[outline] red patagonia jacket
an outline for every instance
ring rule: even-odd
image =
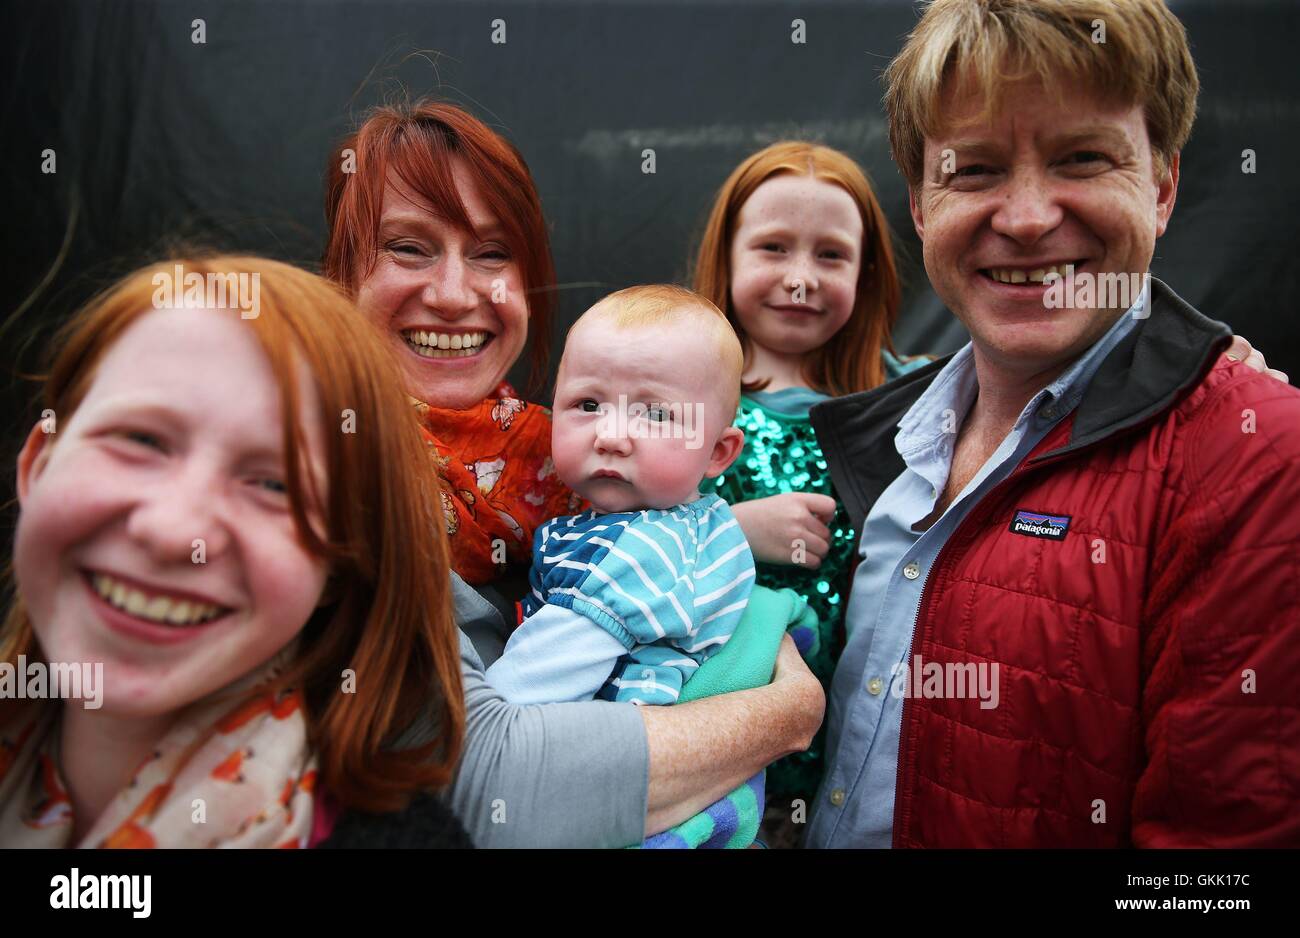
[[[894,824],[895,847],[1246,846],[1300,845],[1300,391],[1221,357],[1230,330],[1203,316],[1153,278],[1151,314],[1106,358],[1074,414],[1057,425],[1013,473],[974,507],[939,554],[924,586],[909,661],[998,665],[999,699],[996,708],[982,709],[978,700],[912,696],[904,701]],[[941,368],[942,360],[878,389],[823,403],[811,411],[836,487],[858,530],[879,495],[905,468],[893,445],[897,423]]]

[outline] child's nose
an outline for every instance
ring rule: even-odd
[[[603,454],[626,455],[630,454],[632,447],[631,441],[628,435],[615,432],[602,432],[597,433],[595,441],[595,448],[598,453]]]
[[[801,283],[805,293],[817,290],[818,283],[815,264],[808,258],[802,255],[798,255],[792,259],[787,268],[784,285],[786,290],[793,295],[797,292]]]

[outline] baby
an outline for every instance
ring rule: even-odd
[[[701,479],[719,477],[742,450],[743,432],[731,425],[737,407],[743,356],[736,334],[716,306],[693,292],[672,285],[625,288],[596,303],[570,330],[558,372],[553,421],[552,455],[559,478],[594,506],[582,514],[558,517],[539,528],[534,538],[531,594],[522,601],[524,620],[486,677],[511,703],[542,703],[601,698],[643,704],[672,704],[700,664],[723,647],[740,621],[754,581],[754,560],[744,535],[725,500],[698,492]]]

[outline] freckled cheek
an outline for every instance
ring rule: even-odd
[[[759,313],[758,308],[774,279],[770,273],[765,275],[763,271],[750,265],[737,268],[733,276],[731,292],[733,304],[741,315],[751,318]]]
[[[416,291],[415,285],[391,276],[379,274],[364,283],[358,292],[357,305],[372,322],[381,328],[388,329],[392,318],[402,306],[405,299]]]
[[[1136,247],[1153,242],[1155,234],[1155,217],[1153,208],[1149,214],[1144,209],[1136,212],[1133,206],[1120,203],[1099,205],[1088,215],[1083,216],[1090,231],[1100,242],[1106,253],[1115,256],[1132,252]]]
[[[926,235],[923,245],[923,253],[928,273],[932,279],[944,280],[956,276],[963,259],[976,246],[975,229],[973,225],[949,225],[940,224],[927,228]]]
[[[850,276],[846,275],[835,279],[831,283],[832,311],[838,328],[843,325],[851,314],[856,300],[856,275]]]
[[[508,352],[511,361],[517,358],[526,343],[528,330],[529,312],[522,288],[517,279],[511,279],[505,285],[506,297],[504,302],[492,303],[493,310],[502,330],[495,343],[500,345],[502,351]],[[490,301],[493,293],[490,287],[487,295]]]

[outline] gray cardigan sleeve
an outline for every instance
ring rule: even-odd
[[[644,831],[649,773],[649,756],[643,720],[632,705],[601,701],[517,706],[508,703],[485,681],[482,661],[467,635],[492,630],[493,617],[499,622],[499,613],[453,574],[460,642],[466,716],[465,740],[458,771],[449,794],[450,805],[478,847],[621,847],[642,841]]]

